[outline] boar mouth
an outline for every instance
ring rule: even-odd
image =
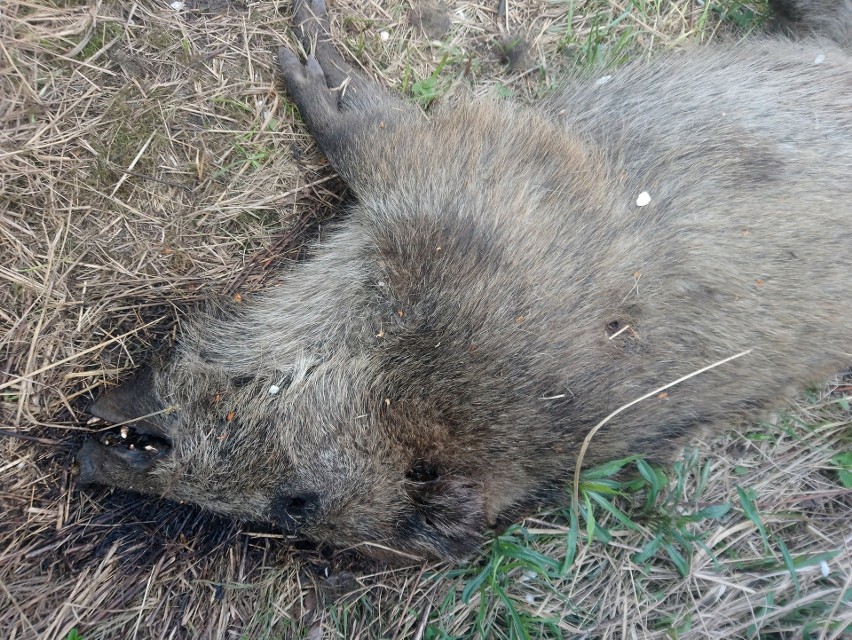
[[[97,458],[104,460],[121,461],[127,466],[138,469],[150,467],[155,459],[168,455],[173,447],[173,443],[164,425],[167,421],[165,416],[171,412],[170,408],[164,408],[155,391],[155,379],[153,370],[143,369],[131,380],[102,395],[87,408],[86,412],[93,416],[86,424],[96,429],[92,437],[83,448],[91,454],[98,449]]]
[[[147,429],[139,424],[123,424],[110,426],[106,424],[106,429],[98,431],[95,436],[98,442],[106,447],[122,448],[128,451],[140,452],[150,457],[155,457],[168,454],[172,447],[171,441],[158,431]],[[88,426],[97,426],[105,422],[101,417],[95,416],[87,422]]]
[[[151,469],[160,460],[170,455],[173,444],[162,429],[145,416],[131,419],[113,410],[109,403],[96,402],[87,409],[93,417],[86,424],[96,429],[77,452],[75,470],[78,487],[96,484],[132,487],[132,478]]]
[[[77,454],[73,470],[78,486],[86,486],[95,484],[133,488],[133,478],[139,478],[138,474],[150,471],[158,461],[170,455],[172,447],[171,441],[159,432],[155,433],[138,424],[111,424],[96,416],[87,422],[90,426],[105,425],[102,430],[94,432],[85,442]]]

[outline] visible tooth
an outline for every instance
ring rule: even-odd
[[[120,434],[122,439],[126,439],[129,435],[129,428],[126,426],[122,426],[120,430]]]
[[[133,444],[129,444],[128,447],[129,450],[135,450],[135,445]]]
[[[98,423],[101,422],[101,418],[97,417],[93,417],[86,421],[87,426],[88,425],[93,425]]]
[[[157,452],[158,450],[154,447],[151,445],[145,445],[144,450],[146,451],[153,452]]]

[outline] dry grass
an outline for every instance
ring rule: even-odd
[[[849,383],[811,397],[776,425],[702,447],[706,457],[682,466],[669,514],[727,503],[734,507],[725,517],[684,526],[707,534],[683,577],[661,551],[638,563],[635,555],[662,520],[633,505],[628,527],[603,510],[598,523],[613,535],[609,544],[569,536],[567,514],[548,514],[489,546],[470,567],[426,566],[347,574],[347,559],[298,550],[274,533],[209,517],[188,507],[119,493],[73,490],[70,453],[82,437],[83,408],[92,397],[173,340],[184,312],[217,296],[250,296],[319,234],[344,194],[278,88],[271,52],[288,37],[289,3],[188,0],[180,11],[153,0],[130,3],[5,0],[0,6],[0,424],[0,629],[4,638],[65,638],[75,628],[86,638],[445,637],[583,636],[617,638],[838,637],[852,625],[852,541],[848,524],[852,495],[839,481],[832,457],[850,447]],[[340,42],[372,76],[424,100],[469,86],[529,97],[542,93],[565,69],[601,56],[651,55],[658,48],[713,36],[719,16],[698,0],[632,2],[624,0],[506,2],[507,12],[498,16],[498,3],[452,2],[450,30],[438,42],[408,27],[408,2],[339,1],[332,6]],[[753,491],[766,537],[743,511],[737,485]],[[542,571],[524,553],[542,553],[561,568]],[[779,540],[798,568],[790,573]],[[434,82],[427,81],[443,60],[444,66]]]

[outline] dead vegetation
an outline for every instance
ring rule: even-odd
[[[0,502],[0,628],[5,638],[96,638],[425,637],[841,637],[852,626],[852,542],[848,525],[852,495],[842,476],[850,440],[849,383],[841,380],[768,425],[702,448],[706,458],[682,464],[668,492],[668,530],[661,512],[642,515],[639,496],[626,524],[604,508],[597,519],[610,541],[571,539],[568,514],[548,514],[492,543],[470,567],[364,568],[349,574],[350,560],[296,547],[273,532],[213,518],[188,507],[117,493],[72,490],[71,453],[85,431],[83,410],[92,397],[173,341],[185,311],[223,296],[238,300],[274,283],[282,266],[300,257],[309,239],[319,236],[346,194],[304,131],[276,81],[272,52],[288,35],[289,3],[206,0],[125,3],[11,0],[0,4]],[[333,11],[341,46],[380,81],[425,102],[472,87],[530,98],[547,90],[566,69],[605,58],[643,55],[688,40],[712,38],[726,9],[730,21],[754,24],[749,4],[734,2],[547,1],[431,4],[445,15],[412,18],[411,3],[348,0]],[[684,574],[666,553],[636,556],[658,531],[680,530],[705,533]],[[677,524],[677,516],[722,503],[733,507],[724,517]],[[556,563],[540,570],[538,553]]]

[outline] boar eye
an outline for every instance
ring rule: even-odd
[[[297,495],[295,496],[291,496],[285,499],[286,509],[292,514],[303,512],[307,508],[308,500],[304,495]]]
[[[256,377],[252,376],[238,376],[231,379],[231,383],[234,388],[240,388],[248,386],[252,384],[256,381]]]
[[[299,527],[307,522],[317,509],[319,501],[319,495],[312,492],[301,492],[297,493],[282,493],[273,498],[270,508],[270,515],[272,520],[288,532],[295,532]]]
[[[406,474],[406,479],[412,482],[419,483],[426,483],[435,482],[439,480],[441,476],[437,467],[433,464],[421,460],[415,462],[409,469]]]

